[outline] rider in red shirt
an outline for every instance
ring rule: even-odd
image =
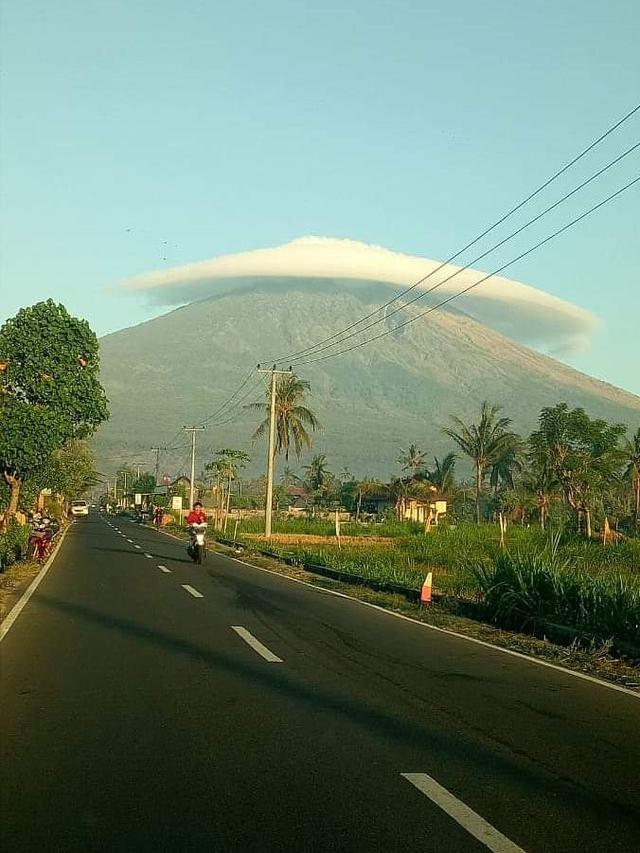
[[[198,501],[194,503],[193,508],[188,515],[186,519],[187,525],[198,524],[203,523],[207,521],[207,516],[203,509],[201,502]]]

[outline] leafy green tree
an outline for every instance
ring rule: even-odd
[[[216,479],[218,486],[218,505],[219,513],[224,515],[224,523],[226,528],[226,521],[230,508],[232,482],[238,478],[239,473],[247,464],[250,460],[250,456],[245,452],[237,449],[229,448],[224,448],[216,451],[214,460],[205,466],[205,471]]]
[[[637,533],[640,526],[640,426],[630,440],[626,438],[623,443],[622,450],[623,459],[626,464],[623,477],[631,486],[633,498],[633,504],[634,526]]]
[[[35,487],[54,450],[61,445],[64,437],[56,414],[44,406],[31,404],[3,395],[1,399],[0,418],[0,468],[5,483],[9,490],[9,498],[0,529],[6,529],[19,508],[20,496],[25,480],[29,479]]]
[[[458,417],[452,416],[454,427],[445,427],[443,431],[454,440],[461,450],[473,460],[475,471],[475,498],[476,522],[481,523],[481,498],[488,469],[498,460],[505,449],[513,443],[514,434],[508,430],[512,419],[497,416],[502,407],[484,401],[481,407],[479,423],[466,423]]]
[[[66,515],[69,503],[74,499],[81,497],[92,487],[100,482],[101,476],[96,470],[94,454],[85,442],[77,439],[72,439],[62,447],[53,451],[42,476],[42,483],[62,498],[62,510]]]
[[[98,378],[99,370],[98,340],[86,321],[72,317],[63,306],[49,300],[21,310],[0,327],[0,471],[11,490],[10,501],[2,523],[6,525],[17,509],[21,487],[25,479],[43,467],[53,451],[73,439],[87,438],[108,415],[107,399]]]
[[[133,481],[131,485],[131,492],[145,495],[153,495],[156,485],[155,474],[148,472],[143,472],[140,476]]]
[[[546,452],[536,448],[529,443],[529,464],[522,479],[522,487],[535,497],[541,530],[545,530],[550,510],[552,497],[557,490],[559,483],[554,467]]]
[[[304,404],[310,389],[309,382],[292,374],[278,377],[276,387],[276,439],[275,454],[284,453],[287,462],[292,448],[299,460],[304,448],[311,448],[312,440],[308,430],[314,431],[321,427],[315,413]],[[268,433],[270,410],[270,394],[267,390],[266,401],[250,404],[249,408],[266,412],[266,416],[253,435],[254,441]]]
[[[623,458],[619,445],[620,439],[627,429],[623,424],[610,424],[600,419],[591,419],[582,408],[570,409],[565,402],[552,407],[543,408],[539,417],[539,427],[530,437],[530,445],[537,458],[544,461],[554,473],[562,489],[565,500],[575,514],[576,527],[580,532],[583,520],[587,536],[591,537],[591,510],[594,497],[601,492],[605,484],[620,470]]]
[[[389,491],[388,487],[382,482],[372,479],[366,478],[357,482],[356,487],[356,515],[355,519],[357,523],[360,518],[362,508],[362,504],[375,495],[383,494]]]

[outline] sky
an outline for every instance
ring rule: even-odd
[[[137,323],[168,309],[114,286],[133,277],[227,254],[274,246],[308,235],[356,240],[431,259],[448,257],[640,102],[640,64],[637,52],[640,6],[635,0],[563,0],[427,2],[358,0],[188,1],[5,0],[2,26],[0,321],[36,300],[52,297],[88,320],[99,335]],[[601,320],[586,350],[561,355],[573,367],[640,394],[640,183],[579,225],[508,270],[509,276],[591,312]],[[495,257],[495,267],[640,174],[640,148]],[[536,212],[640,140],[640,111],[541,197]],[[477,267],[487,273],[494,269],[494,255]]]

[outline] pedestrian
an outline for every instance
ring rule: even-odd
[[[156,528],[159,529],[162,527],[164,511],[160,506],[156,506],[154,513],[154,520]]]

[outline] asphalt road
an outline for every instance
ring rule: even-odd
[[[480,851],[560,853],[640,850],[640,699],[392,616],[211,553],[202,567],[191,564],[181,543],[129,522],[92,516],[73,525],[52,567],[2,643],[1,774],[1,847],[7,851],[412,851],[442,853]]]

